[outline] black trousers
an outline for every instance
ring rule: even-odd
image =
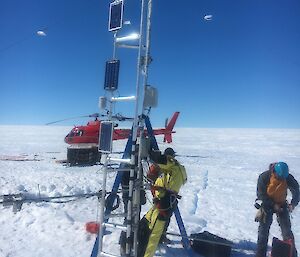
[[[260,222],[259,224],[258,231],[258,235],[257,248],[256,257],[266,257],[267,248],[269,233],[270,227],[273,221],[273,211],[270,211],[266,213],[266,222]],[[282,212],[278,213],[276,213],[277,216],[277,220],[281,229],[282,236],[284,241],[285,240],[292,239],[294,247],[293,252],[293,257],[297,257],[297,252],[294,241],[294,236],[291,229],[291,224],[290,219],[289,212],[287,208],[284,208]]]

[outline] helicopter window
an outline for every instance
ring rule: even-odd
[[[71,137],[82,136],[84,132],[83,130],[75,129],[73,130],[69,133],[70,138]]]
[[[83,130],[77,130],[74,134],[74,136],[82,136],[83,134]]]

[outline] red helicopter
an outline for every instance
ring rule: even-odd
[[[98,151],[99,136],[99,132],[101,125],[101,121],[97,119],[100,115],[97,113],[90,115],[81,117],[95,117],[95,121],[90,121],[84,126],[75,126],[66,136],[64,140],[69,146],[67,150],[67,161],[70,165],[83,164],[94,164],[100,160],[100,154]],[[164,142],[171,143],[172,141],[172,134],[176,132],[172,130],[174,127],[180,112],[175,112],[169,122],[166,120],[165,128],[153,129],[154,135],[164,135]],[[113,131],[113,140],[127,139],[131,133],[131,129],[119,129],[115,128]],[[127,118],[122,116],[113,116],[117,120],[132,120],[131,118]],[[145,135],[147,135],[147,131],[145,129]],[[56,122],[51,122],[51,124]]]

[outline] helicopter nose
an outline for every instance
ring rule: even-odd
[[[64,140],[66,142],[64,143],[69,143],[71,141],[71,137],[70,139],[69,134],[67,134]]]

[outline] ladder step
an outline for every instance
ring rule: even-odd
[[[100,252],[100,256],[107,257],[122,257],[122,256],[110,254],[102,251]]]
[[[128,172],[131,170],[129,168],[125,169],[127,168],[121,168],[123,169],[117,168],[108,168],[107,171],[110,172],[120,172],[118,171],[123,172]]]
[[[109,159],[108,157],[109,161],[122,163],[129,164],[131,163],[131,159],[125,159],[115,158],[109,157]]]
[[[127,217],[127,214],[125,213],[112,213],[110,214],[105,216],[105,220],[106,219],[114,217]]]
[[[115,228],[123,230],[126,230],[127,228],[126,226],[122,224],[118,224],[106,222],[107,223],[103,223],[104,226],[110,228]]]

